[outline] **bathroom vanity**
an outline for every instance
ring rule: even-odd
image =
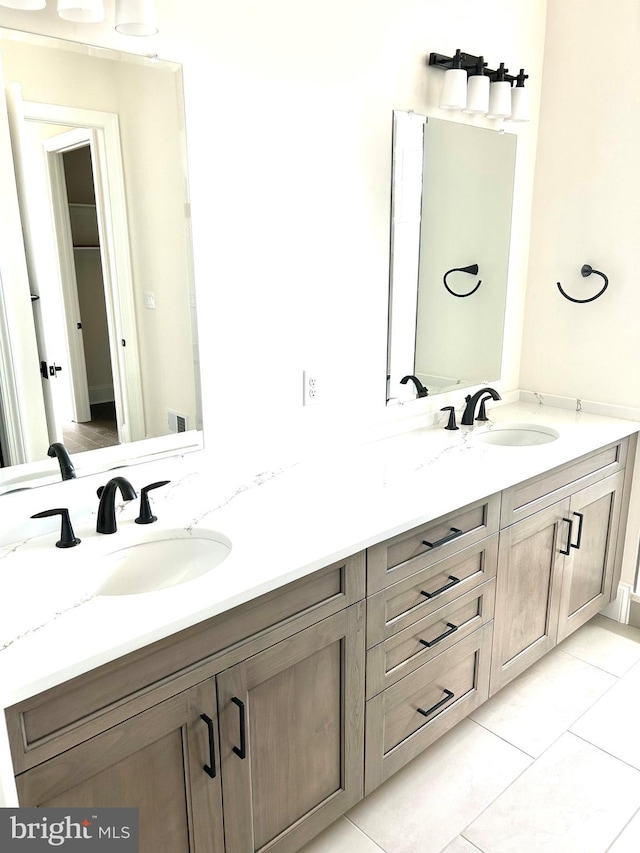
[[[18,799],[22,806],[139,806],[143,851],[295,851],[606,605],[618,589],[635,451],[637,423],[520,404],[494,409],[492,419],[552,423],[561,438],[543,447],[495,447],[477,441],[478,427],[451,434],[437,427],[373,444],[327,466],[294,469],[216,510],[206,519],[231,538],[233,551],[211,576],[153,594],[90,599],[0,652],[6,724]],[[91,637],[111,618],[110,644]],[[146,609],[138,627],[127,623],[138,606]],[[24,548],[51,547],[54,537],[48,536]]]

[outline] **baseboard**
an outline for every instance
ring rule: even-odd
[[[621,583],[618,588],[618,596],[606,606],[601,612],[601,614],[618,622],[624,624],[632,624],[630,621],[633,604],[632,597],[632,585]],[[638,617],[640,621],[640,598],[637,603],[638,605]]]
[[[94,386],[89,387],[89,401],[91,405],[114,401],[114,389],[112,384],[106,384],[108,385]]]
[[[640,599],[636,596],[632,596],[630,601],[629,620],[628,624],[633,627],[640,628]]]

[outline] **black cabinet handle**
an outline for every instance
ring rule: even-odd
[[[569,528],[566,549],[560,549],[560,553],[564,555],[569,555],[570,553],[573,525],[573,520],[566,517],[562,519],[569,524]]]
[[[213,720],[205,714],[201,714],[200,717],[206,724],[208,728],[209,748],[209,765],[203,765],[203,769],[211,779],[216,777],[214,742],[214,727]]]
[[[457,626],[452,623],[447,622],[448,630],[443,633],[431,641],[427,641],[419,638],[419,642],[425,646],[429,648],[434,646],[444,639],[452,634],[458,630],[458,626]]]
[[[447,590],[451,588],[462,581],[454,576],[448,575],[451,582],[445,585],[431,593],[421,590],[421,594],[426,597],[430,599],[437,596]]]
[[[429,716],[445,704],[452,698],[454,698],[454,693],[448,689],[444,689],[444,698],[439,701],[427,710],[421,708],[417,708],[417,711],[425,717]]]
[[[242,759],[246,759],[246,729],[245,704],[235,696],[230,700],[239,707],[239,721],[240,743],[240,747],[234,746],[232,751]]]
[[[574,510],[573,515],[578,517],[579,521],[578,527],[577,540],[575,544],[571,543],[571,548],[580,549],[581,545],[584,515]]]
[[[452,527],[449,534],[433,543],[423,540],[422,544],[432,549],[439,547],[451,541],[452,541],[460,536],[464,535],[464,531],[456,528]]]

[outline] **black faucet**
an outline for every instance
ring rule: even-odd
[[[115,514],[115,498],[117,489],[119,489],[124,500],[127,501],[135,499],[137,495],[136,491],[128,480],[121,476],[116,476],[108,481],[106,485],[98,489],[97,493],[100,500],[98,511],[96,530],[98,533],[109,534],[116,532],[117,528]]]
[[[75,469],[72,463],[65,445],[59,442],[55,442],[50,445],[47,452],[47,455],[52,458],[57,457],[63,481],[76,478]]]
[[[467,395],[466,400],[467,404],[462,417],[461,422],[462,425],[473,425],[475,417],[475,411],[479,400],[484,397],[486,400],[489,396],[494,400],[500,400],[501,398],[497,391],[489,387],[485,387],[477,391],[473,396]]]
[[[428,390],[415,375],[406,375],[400,380],[400,384],[406,384],[410,380],[414,383],[417,393],[417,398],[422,398],[428,396]]]

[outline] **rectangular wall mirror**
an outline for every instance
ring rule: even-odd
[[[0,30],[0,51],[9,119],[7,131],[12,147],[2,148],[3,186],[13,177],[24,241],[22,270],[18,252],[0,262],[3,316],[0,324],[2,413],[0,417],[1,487],[18,483],[30,486],[51,474],[48,444],[60,440],[93,473],[103,456],[107,467],[119,458],[129,461],[162,449],[200,447],[202,426],[181,65],[175,63],[8,30]],[[2,203],[3,222],[11,215],[6,194]]]
[[[431,395],[500,379],[501,371],[516,149],[516,135],[427,117],[408,112],[394,111],[389,316],[387,378],[387,403],[410,399],[416,392],[415,382],[400,383],[405,376],[415,376]]]

